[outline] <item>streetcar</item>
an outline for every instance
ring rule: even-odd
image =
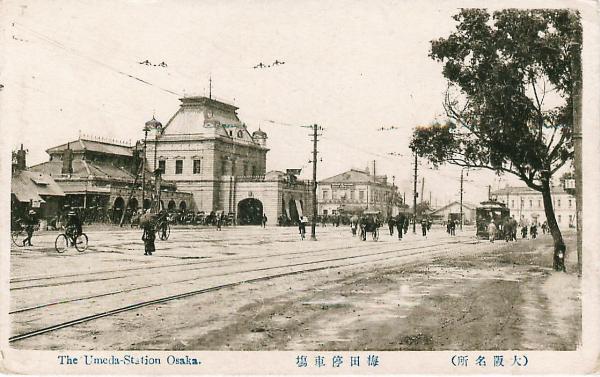
[[[479,203],[481,204],[476,209],[476,236],[482,238],[490,238],[487,230],[488,226],[492,221],[498,224],[503,224],[510,216],[510,211],[505,204],[494,200],[490,200]]]

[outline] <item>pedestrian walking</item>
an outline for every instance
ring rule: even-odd
[[[395,223],[393,216],[390,216],[388,219],[387,223],[388,225],[390,236],[393,236]]]
[[[488,229],[489,241],[493,243],[496,237],[496,232],[497,228],[493,221],[492,221],[488,224],[487,231]]]
[[[221,231],[222,230],[222,226],[224,218],[223,219],[224,215],[225,214],[221,213],[217,215],[216,216],[216,229],[217,231]]]
[[[37,224],[36,212],[34,210],[30,210],[23,220],[24,229],[27,235],[27,236],[23,241],[23,246],[33,246],[31,242],[35,227]]]
[[[410,221],[408,216],[405,216],[404,225],[404,234],[406,235],[408,231],[409,227]]]
[[[304,216],[302,216],[299,220],[299,232],[301,237],[301,241],[305,239],[306,228],[306,224],[308,223],[308,218],[307,218]]]
[[[537,224],[535,223],[533,223],[530,228],[530,234],[532,239],[536,239],[537,237]]]
[[[403,233],[405,221],[406,219],[404,214],[403,213],[399,213],[396,218],[395,222],[397,230],[398,236],[398,240],[402,240]]]
[[[266,224],[268,219],[267,218],[266,214],[263,213],[261,223],[263,228],[266,228]]]
[[[144,230],[142,238],[143,242],[144,240],[145,251],[144,255],[152,255],[152,254],[155,250],[155,232],[154,225],[149,222],[145,224],[143,228]]]
[[[423,238],[427,236],[427,229],[428,223],[426,218],[423,218],[421,221],[421,226]]]
[[[449,220],[448,225],[449,223],[449,232],[451,236],[455,236],[456,225],[456,221],[454,220]]]
[[[353,215],[350,220],[350,222],[352,234],[353,238],[355,235],[356,237],[359,220],[359,219],[357,215]]]

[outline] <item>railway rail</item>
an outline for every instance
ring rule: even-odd
[[[448,245],[462,243],[458,240],[453,242],[446,241],[428,245],[420,245],[410,248],[397,249],[398,244],[394,244],[392,251],[387,249],[373,253],[367,253],[305,262],[258,268],[240,271],[235,271],[228,274],[217,274],[213,276],[223,276],[272,270],[306,267],[290,271],[278,272],[262,276],[244,279],[228,283],[147,300],[70,320],[18,334],[8,338],[11,343],[45,334],[54,331],[83,323],[152,305],[159,304],[233,287],[248,283],[252,283],[311,272],[354,266],[365,263],[365,260],[355,260],[359,258],[368,259],[369,264],[392,259],[402,258],[427,253],[434,256],[436,252],[443,252],[448,250]],[[121,290],[67,300],[44,304],[29,308],[23,308],[10,313],[14,314],[44,308],[70,302],[88,300],[99,297],[119,294],[129,290]],[[198,277],[183,279],[177,282],[169,282],[169,284],[198,280]],[[156,283],[143,287],[132,288],[128,291],[150,288],[156,286]],[[418,251],[407,253],[407,251],[417,249]],[[325,262],[325,266],[314,266]],[[345,261],[352,261],[349,263],[342,263]],[[359,246],[364,248],[364,243]],[[375,255],[379,258],[371,258]]]

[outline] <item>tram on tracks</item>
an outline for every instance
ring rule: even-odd
[[[481,202],[480,204],[476,209],[476,236],[482,238],[489,238],[488,226],[492,221],[497,224],[503,224],[506,219],[510,218],[510,211],[505,204],[494,200]]]

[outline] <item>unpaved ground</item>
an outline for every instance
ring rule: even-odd
[[[550,237],[542,240],[520,242],[487,253],[454,257],[446,256],[399,266],[379,265],[336,269],[285,277],[269,281],[244,285],[87,323],[51,334],[44,338],[20,343],[19,348],[58,349],[126,349],[225,350],[437,350],[503,349],[574,350],[579,343],[581,328],[580,280],[575,273],[574,253],[568,254],[567,265],[569,273],[556,273],[544,266],[551,266]],[[573,236],[567,239],[570,251],[575,249]]]

